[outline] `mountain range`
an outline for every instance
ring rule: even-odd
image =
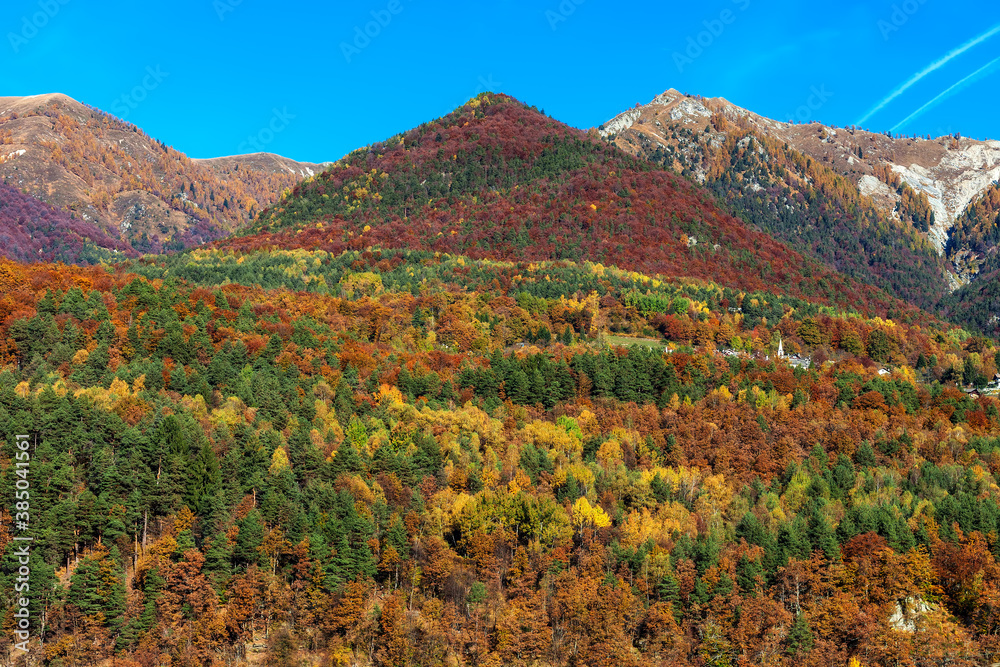
[[[429,161],[406,167],[414,175],[429,170],[419,187],[401,191],[394,185],[391,203],[357,201],[322,207],[320,217],[344,220],[375,216],[396,226],[384,234],[404,239],[416,233],[422,244],[457,250],[473,243],[485,248],[483,239],[466,240],[467,233],[484,234],[471,223],[496,218],[496,206],[527,205],[523,193],[513,191],[542,175],[544,196],[557,201],[564,193],[553,185],[596,158],[578,155],[554,168],[548,155],[541,172],[529,174],[499,163],[490,177],[491,159],[507,160],[504,150],[571,153],[577,149],[542,144],[549,140],[582,142],[597,151],[597,136],[644,163],[667,169],[710,191],[725,220],[735,220],[782,243],[782,260],[802,255],[908,303],[987,331],[998,322],[985,295],[997,270],[997,217],[1000,201],[994,184],[1000,172],[1000,143],[950,136],[937,138],[893,137],[860,129],[776,122],[717,98],[707,99],[669,90],[645,105],[637,105],[588,133],[560,126],[559,132],[525,139],[525,145],[512,148],[512,135],[480,147],[479,137],[433,138],[439,150],[452,153],[449,161],[422,152],[407,159]],[[290,214],[270,206],[299,182],[298,192],[312,193],[325,168],[380,169],[396,178],[398,154],[412,154],[423,128],[360,150],[336,163],[308,164],[266,153],[193,160],[112,116],[58,94],[0,99],[0,172],[6,184],[64,211],[89,230],[88,250],[74,256],[73,244],[59,246],[62,259],[83,261],[112,252],[137,253],[181,249],[238,234],[230,243],[241,245],[247,231],[285,234],[276,243],[313,244],[320,235],[315,228],[293,241],[287,237]],[[713,275],[716,262],[685,256],[719,244],[705,228],[698,234],[691,220],[676,228],[654,215],[648,223],[662,235],[660,251],[673,256],[672,263],[650,256],[630,262],[636,268],[676,275]],[[596,198],[575,211],[563,211],[524,237],[539,258],[584,256],[577,228],[564,227],[568,216],[604,217]],[[495,194],[509,188],[508,195],[491,203],[476,201],[476,211],[435,211],[433,217],[419,199],[458,194],[479,199],[478,187]],[[436,236],[454,213],[465,230],[448,229],[448,239],[433,238],[408,226],[414,210]],[[608,228],[608,238],[640,219],[633,215]],[[367,185],[346,170],[336,187]],[[595,190],[590,194],[628,214],[635,212]],[[754,266],[730,265],[743,276],[759,273]],[[653,204],[657,195],[647,198],[651,206],[670,211],[672,203]],[[607,185],[609,173],[589,175]],[[678,247],[682,233],[692,249]],[[763,254],[763,264],[772,264],[776,257]],[[538,231],[550,227],[554,229],[545,239]],[[383,196],[378,182],[370,194]],[[675,180],[667,188],[687,188]]]
[[[502,259],[597,261],[643,272],[716,281],[747,290],[762,289],[842,305],[871,306],[880,313],[905,311],[905,305],[887,294],[839,274],[723,211],[712,195],[678,175],[631,156],[596,136],[564,125],[507,96],[485,94],[450,115],[348,155],[317,176],[303,181],[265,211],[242,233],[219,242],[224,248],[247,249],[261,246],[319,248],[335,253],[368,247],[420,249]]]
[[[12,591],[30,568],[30,596],[2,598],[7,653],[49,665],[467,665],[566,666],[811,665],[965,667],[1000,662],[1000,345],[990,336],[998,282],[990,276],[999,192],[982,179],[991,167],[954,168],[990,147],[956,137],[919,140],[767,120],[728,104],[669,92],[595,129],[575,129],[508,95],[483,93],[446,115],[320,166],[263,154],[192,160],[117,119],[61,96],[3,99],[0,229],[0,476],[7,503],[0,516],[0,589]]]
[[[817,123],[786,123],[762,117],[720,98],[692,97],[671,89],[657,97],[649,104],[639,106],[615,117],[602,126],[601,133],[631,152],[653,154],[658,150],[677,150],[678,142],[672,135],[679,129],[700,130],[712,124],[712,144],[719,148],[730,128],[717,128],[712,122],[713,116],[720,115],[735,125],[735,131],[745,137],[749,133],[787,144],[790,148],[819,162],[835,174],[842,176],[856,186],[861,195],[870,197],[880,210],[895,219],[914,223],[941,255],[956,245],[953,238],[957,223],[967,209],[1000,179],[1000,141],[980,141],[963,138],[958,134],[941,137],[894,137],[857,128],[837,128]],[[899,190],[903,184],[925,197],[933,215],[933,222],[923,229],[923,220],[916,220]],[[949,268],[959,283],[974,274],[974,265],[963,264],[957,248],[948,257],[952,264]],[[711,176],[701,165],[692,165],[693,176],[702,183]]]

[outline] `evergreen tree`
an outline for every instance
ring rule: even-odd
[[[836,531],[836,537],[839,543],[843,544],[858,534],[858,531],[849,513],[838,524]]]
[[[809,519],[808,528],[808,538],[813,550],[820,550],[829,561],[839,560],[840,554],[839,544],[833,530],[828,521],[821,511],[818,503],[814,503],[812,512]]]
[[[796,616],[787,638],[787,650],[790,655],[797,656],[807,652],[811,649],[814,643],[814,639],[811,628],[807,620],[800,611]]]
[[[263,566],[263,555],[259,549],[263,542],[264,530],[260,515],[257,510],[253,510],[237,523],[239,530],[233,552],[234,561],[238,567],[245,568],[252,564],[257,564]]]
[[[548,409],[554,405],[554,401],[552,395],[547,390],[545,380],[543,375],[539,369],[535,368],[531,373],[529,380],[529,390],[528,397],[526,402],[531,405],[541,404]]]
[[[737,583],[744,597],[752,598],[757,596],[757,588],[764,582],[764,569],[759,560],[751,560],[744,554],[737,563],[736,569],[737,579]]]
[[[862,468],[872,468],[877,465],[874,452],[869,442],[867,441],[863,441],[855,454],[855,463]]]
[[[783,524],[779,527],[776,549],[777,556],[776,567],[784,567],[787,563],[789,558],[793,557],[802,560],[808,559],[811,554],[812,547],[800,520]]]
[[[38,302],[36,308],[37,312],[40,314],[54,315],[58,313],[58,308],[56,295],[52,291],[47,289],[43,297]]]
[[[340,530],[336,543],[336,552],[332,557],[328,573],[328,581],[332,584],[331,589],[336,591],[345,583],[354,579],[355,569],[355,557],[346,532]]]
[[[696,578],[694,589],[691,595],[691,601],[694,605],[703,606],[709,603],[713,596],[708,586],[705,582],[704,578],[700,576]]]
[[[663,602],[669,602],[672,606],[674,617],[679,622],[683,615],[683,611],[681,603],[680,590],[679,584],[671,572],[667,572],[657,585],[656,591],[659,600]]]
[[[505,382],[505,389],[507,396],[513,403],[521,405],[529,404],[530,402],[532,388],[527,375],[519,363],[514,366],[509,377]]]
[[[650,489],[658,503],[663,503],[668,501],[672,495],[672,489],[665,483],[664,483],[659,473],[657,473],[650,482]]]
[[[386,534],[386,540],[390,546],[394,548],[401,558],[407,558],[409,554],[410,546],[405,527],[400,517],[396,514]]]
[[[59,306],[59,313],[63,313],[71,315],[80,321],[87,318],[87,303],[80,288],[74,287],[68,290]]]
[[[210,500],[218,491],[221,486],[221,477],[218,460],[209,442],[204,440],[197,456],[191,464],[185,496],[185,501],[189,507],[199,514],[207,515],[211,508]]]

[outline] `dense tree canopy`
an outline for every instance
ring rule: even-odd
[[[112,256],[114,252],[128,250],[126,245],[113,239],[91,222],[79,219],[49,206],[5,184],[0,184],[0,253],[7,258],[25,262],[36,261],[60,261],[69,263],[92,264]]]
[[[14,508],[14,432],[31,434],[32,618],[45,620],[45,645],[31,648],[48,665],[86,664],[113,657],[122,664],[298,664],[750,664],[982,664],[998,657],[993,603],[1000,592],[996,537],[1000,511],[1000,415],[996,398],[970,396],[958,388],[996,374],[998,350],[992,343],[931,319],[919,324],[872,318],[787,296],[634,273],[589,262],[505,263],[437,253],[368,249],[337,254],[300,250],[243,254],[213,250],[137,261],[113,270],[0,262],[0,421],[4,426],[0,463],[5,512]],[[6,519],[0,533],[4,617],[13,611],[13,534]],[[785,351],[813,361],[808,369],[774,358],[779,339]]]

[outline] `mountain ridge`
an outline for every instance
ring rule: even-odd
[[[270,155],[233,156],[202,161],[194,160],[142,132],[139,128],[57,92],[26,97],[0,97],[0,180],[43,201],[91,222],[135,251],[159,251],[190,246],[225,235],[250,220],[283,190],[322,166]]]
[[[239,154],[213,157],[209,158],[191,158],[192,162],[209,166],[221,173],[238,165],[259,171],[267,171],[271,173],[286,173],[301,178],[306,178],[316,175],[332,162],[318,163],[301,162],[278,154],[266,152],[256,152],[258,153]]]
[[[704,101],[668,91],[649,104],[626,111],[597,130],[605,138],[626,152],[649,160],[710,188],[723,206],[750,226],[771,235],[799,251],[847,275],[880,288],[923,308],[934,306],[947,292],[944,262],[913,225],[930,223],[929,205],[915,193],[907,191],[907,221],[888,215],[846,178],[823,162],[794,149],[786,140],[767,129],[783,125],[721,101]]]
[[[962,249],[948,250],[950,235],[961,215],[1000,178],[1000,141],[966,139],[957,134],[933,138],[895,137],[854,127],[840,128],[815,122],[800,124],[774,120],[738,106],[723,98],[704,98],[669,89],[648,103],[623,112],[601,126],[600,134],[624,147],[629,145],[627,137],[641,135],[664,146],[669,143],[651,125],[665,112],[673,122],[688,126],[709,121],[714,114],[743,119],[754,129],[786,142],[791,147],[822,162],[851,180],[862,194],[870,197],[882,212],[898,219],[902,196],[885,181],[897,179],[925,198],[935,215],[926,236],[940,255],[947,257],[950,265],[948,277],[952,291],[973,278],[977,270],[970,271],[968,253]],[[877,173],[880,166],[889,168],[888,175],[880,178]],[[695,178],[704,177],[696,171]]]

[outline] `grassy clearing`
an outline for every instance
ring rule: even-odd
[[[608,344],[612,346],[620,346],[624,347],[639,346],[657,349],[661,349],[666,346],[666,342],[660,339],[642,338],[608,335],[606,338]]]

